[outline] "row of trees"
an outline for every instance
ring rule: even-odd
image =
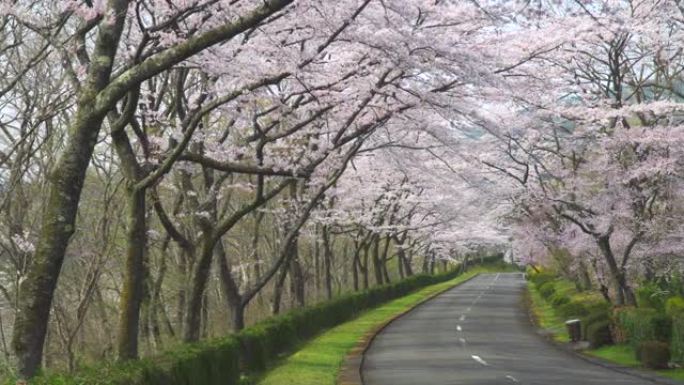
[[[0,2],[2,24],[0,93],[1,261],[0,340],[9,369],[28,379],[43,365],[71,370],[94,359],[134,359],[180,340],[188,342],[242,328],[245,323],[351,289],[357,290],[439,267],[437,262],[472,252],[474,246],[497,245],[499,233],[481,225],[479,190],[485,179],[459,159],[464,141],[473,142],[454,122],[465,122],[478,107],[482,92],[500,80],[488,51],[477,52],[501,21],[478,3],[386,0],[322,2],[313,0],[154,0],[38,1],[8,0]]]
[[[682,91],[684,9],[678,0],[447,1],[403,0],[142,0],[54,1],[0,0],[3,39],[0,45],[0,180],[0,259],[0,341],[6,360],[22,378],[32,377],[42,365],[71,369],[92,359],[131,359],[153,353],[176,341],[192,341],[233,331],[270,314],[438,267],[440,261],[512,242],[514,255],[529,263],[561,263],[568,274],[595,285],[614,303],[635,304],[634,288],[640,280],[681,272],[682,232]]]
[[[636,305],[634,289],[642,280],[667,279],[682,272],[682,208],[683,124],[681,109],[684,62],[682,41],[684,9],[679,1],[584,1],[538,4],[530,31],[540,37],[540,55],[514,69],[519,87],[506,97],[515,100],[516,109],[498,109],[494,119],[507,119],[512,129],[492,131],[500,140],[484,161],[487,165],[517,184],[511,197],[516,209],[509,219],[513,225],[514,245],[518,256],[534,264],[556,264],[569,276],[600,289],[607,300],[615,304]]]

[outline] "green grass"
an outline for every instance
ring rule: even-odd
[[[606,346],[598,349],[586,351],[586,354],[628,367],[639,368],[641,367],[641,363],[636,359],[635,349],[631,346],[626,344],[619,344],[621,345]],[[684,380],[684,368],[677,368],[679,369],[661,370],[656,370],[657,374],[677,380]]]
[[[290,384],[305,385],[331,385],[335,384],[340,367],[349,351],[351,351],[367,333],[397,315],[413,307],[432,295],[442,292],[470,278],[479,273],[486,272],[501,271],[501,269],[481,267],[472,269],[468,272],[452,280],[423,288],[407,296],[392,301],[377,308],[367,311],[354,320],[340,325],[324,333],[303,346],[300,350],[284,360],[281,365],[266,373],[257,383],[261,385],[286,385]]]
[[[558,342],[569,342],[569,339],[564,322],[556,313],[552,306],[541,297],[534,284],[528,281],[528,286],[532,312],[540,327],[552,333],[553,339]],[[632,346],[624,344],[606,346],[596,349],[583,351],[585,354],[627,367],[641,368],[641,364],[636,358],[635,350]],[[677,380],[684,380],[684,368],[654,371],[660,375]],[[591,294],[578,294],[581,295],[586,295],[586,301],[598,296],[593,293]],[[574,294],[573,298],[577,297],[579,296]]]
[[[617,363],[624,366],[633,367],[640,367],[640,362],[636,359],[635,350],[629,345],[622,344],[618,345],[606,346],[585,352],[589,355],[604,359],[611,362]]]
[[[564,322],[556,313],[552,306],[546,301],[542,297],[533,283],[528,281],[528,287],[530,296],[531,308],[534,317],[540,327],[550,333],[555,341],[562,342],[569,342],[569,339]]]

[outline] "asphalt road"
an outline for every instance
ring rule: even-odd
[[[466,283],[448,291],[395,321],[376,337],[366,354],[362,371],[365,385],[492,385],[496,384],[585,385],[612,384],[636,385],[653,384],[648,380],[617,372],[583,360],[544,341],[533,328],[521,303],[525,282],[520,273],[483,274]]]

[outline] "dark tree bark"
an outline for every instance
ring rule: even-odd
[[[330,237],[330,230],[329,226],[324,226],[322,232],[324,251],[324,266],[326,298],[329,300],[333,298],[332,281],[332,262],[334,257]]]
[[[290,277],[292,299],[297,307],[305,307],[305,279],[302,266],[299,259],[298,242],[296,238],[292,244],[291,248],[290,267],[291,272]]]
[[[237,284],[232,276],[231,270],[227,260],[225,249],[222,242],[218,242],[216,246],[216,257],[218,261],[220,279],[221,281],[221,287],[227,301],[227,304],[231,312],[232,320],[232,329],[236,332],[243,329],[245,325],[244,316],[244,310],[242,298]]]
[[[254,27],[270,16],[289,5],[293,0],[269,0],[244,17],[190,38],[174,47],[164,50],[132,67],[114,80],[110,79],[126,17],[129,1],[123,0],[110,0],[108,4],[111,17],[100,22],[92,56],[97,59],[90,63],[87,78],[79,91],[76,104],[77,111],[69,131],[70,135],[61,156],[53,168],[48,180],[49,192],[38,241],[33,261],[26,278],[21,285],[18,310],[14,328],[13,343],[16,359],[17,374],[20,379],[28,379],[35,375],[41,364],[43,349],[53,297],[69,240],[74,232],[77,212],[85,177],[103,121],[124,95],[143,81],[152,77],[208,47],[226,41],[243,32]]]
[[[362,274],[363,282],[363,288],[366,289],[370,288],[368,262],[369,264],[369,252],[370,244],[366,242],[363,246],[363,259],[359,259],[359,267]]]
[[[610,234],[597,236],[597,242],[604,257],[615,282],[617,290],[617,304],[620,305],[636,306],[637,304],[636,298],[632,289],[629,285],[627,281],[624,267],[619,267],[610,244]]]
[[[145,253],[147,241],[146,236],[147,232],[146,215],[145,190],[138,190],[129,191],[129,219],[127,235],[127,254],[123,288],[120,301],[120,315],[118,339],[118,356],[120,360],[135,359],[138,355],[138,332],[140,324],[140,309],[143,301],[145,273]]]
[[[52,170],[48,180],[49,190],[39,238],[31,267],[19,290],[19,305],[16,315],[12,342],[16,358],[17,375],[21,379],[28,379],[35,375],[41,364],[46,333],[54,293],[68,244],[75,228],[78,206],[86,174],[105,114],[96,110],[95,102],[98,95],[108,84],[124,24],[128,1],[120,0],[111,0],[109,4],[115,17],[113,22],[101,23],[96,37],[94,56],[99,58],[91,64],[87,79],[79,93],[77,103],[77,112],[70,129],[70,133],[64,151]]]
[[[289,266],[284,264],[279,273],[275,283],[271,308],[273,316],[279,314],[281,310],[281,305],[284,287],[285,281],[288,274]]]
[[[381,285],[385,284],[384,279],[382,263],[380,256],[380,235],[374,235],[371,240],[372,248],[372,255],[373,267],[376,285]]]
[[[381,263],[384,279],[387,284],[391,283],[391,281],[389,273],[387,267],[389,247],[391,241],[391,237],[388,236],[385,238],[385,242],[383,247],[383,251],[381,257]]]

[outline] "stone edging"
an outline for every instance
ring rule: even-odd
[[[553,340],[551,335],[540,333],[541,328],[539,327],[538,322],[532,310],[532,300],[529,294],[529,288],[525,287],[527,299],[523,302],[527,308],[527,310],[531,325],[537,328],[537,333],[544,341],[562,351],[586,362],[620,373],[625,374],[645,380],[655,384],[672,385],[680,385],[684,384],[683,382],[674,380],[669,378],[649,373],[641,369],[626,367],[598,357],[594,357],[577,350],[573,349],[571,343],[564,343]]]
[[[458,286],[462,285],[480,275],[480,272],[461,282],[432,294],[412,306],[408,309],[394,316],[385,322],[377,326],[368,332],[362,337],[354,348],[347,354],[338,374],[336,384],[339,385],[363,385],[362,369],[365,358],[365,354],[369,348],[376,336],[396,320],[439,295]]]

